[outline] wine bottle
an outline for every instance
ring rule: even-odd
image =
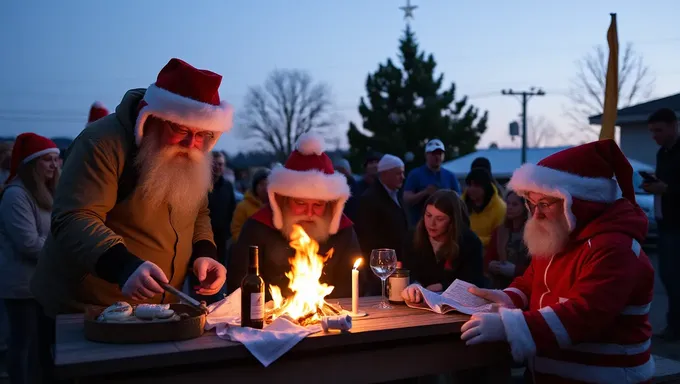
[[[402,262],[398,261],[397,264],[397,268],[393,274],[388,278],[388,285],[389,291],[388,299],[390,303],[395,304],[405,304],[403,297],[401,295],[402,291],[410,284],[410,274],[409,270],[403,268]]]
[[[248,273],[243,279],[241,283],[241,326],[259,329],[263,329],[264,323],[264,302],[265,298],[264,291],[264,281],[259,275],[259,250],[258,246],[250,246],[249,251],[249,264]]]

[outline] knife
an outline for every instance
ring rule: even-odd
[[[209,314],[209,310],[205,304],[196,300],[185,293],[166,283],[160,282],[158,283],[167,291],[177,296],[185,302],[205,314]]]

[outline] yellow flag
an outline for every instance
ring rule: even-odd
[[[609,53],[605,92],[604,107],[601,124],[600,139],[614,139],[615,135],[615,123],[617,119],[618,91],[618,59],[619,53],[618,38],[616,18],[616,13],[611,13],[611,22],[607,34],[607,38],[609,49]]]

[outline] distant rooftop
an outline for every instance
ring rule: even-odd
[[[680,93],[676,94],[635,105],[624,108],[618,110],[616,124],[646,122],[649,116],[654,112],[662,108],[670,108],[680,115]],[[597,125],[601,124],[602,114],[599,114],[589,117],[589,123]]]

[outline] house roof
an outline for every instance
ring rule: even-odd
[[[646,122],[649,116],[660,108],[670,108],[680,115],[680,93],[676,94],[657,99],[620,109],[617,112],[617,116],[616,125],[640,122]],[[601,124],[602,118],[602,114],[601,114],[588,117],[590,124]]]
[[[493,176],[496,178],[509,178],[515,170],[521,166],[521,149],[517,148],[498,148],[494,149],[482,149],[456,159],[443,163],[442,167],[454,173],[459,178],[463,178],[469,173],[471,164],[474,159],[478,157],[484,157],[488,158],[491,164]],[[527,149],[527,162],[535,164],[544,158],[562,150],[569,148],[569,146],[562,146],[560,147],[534,148]],[[654,166],[637,161],[629,158],[632,168],[636,171],[645,170],[650,172],[654,172]]]

